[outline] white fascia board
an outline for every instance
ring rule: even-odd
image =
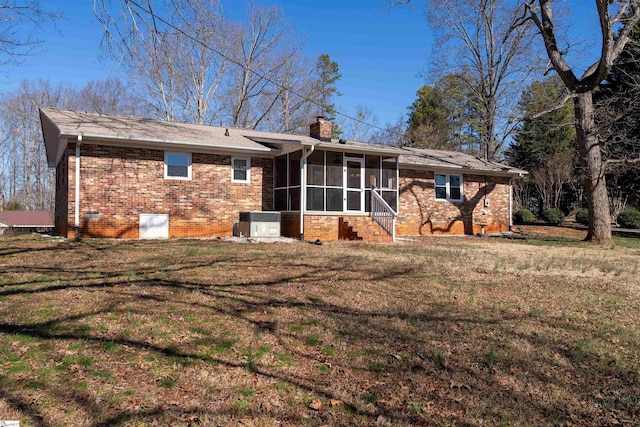
[[[402,154],[394,149],[389,149],[373,147],[364,147],[354,146],[346,144],[334,143],[324,143],[319,141],[319,142],[315,144],[303,143],[303,145],[315,145],[316,148],[328,151],[344,152],[348,152],[360,154],[383,155],[388,155],[392,157],[398,157]]]
[[[278,154],[280,150],[275,150],[268,148],[251,148],[234,146],[191,143],[187,143],[178,141],[171,141],[156,139],[142,139],[122,137],[117,137],[83,133],[83,144],[102,145],[130,148],[145,148],[157,150],[169,150],[199,152],[207,153],[211,152],[216,153],[222,152],[232,154],[239,153],[247,155],[253,154],[261,156]]]
[[[428,165],[424,165],[405,163],[399,163],[399,169],[413,169],[448,172],[456,173],[492,176],[509,177],[521,177],[523,173],[514,171],[513,172],[507,171],[498,171],[483,169],[478,169],[461,166],[448,166]]]

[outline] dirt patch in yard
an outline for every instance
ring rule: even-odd
[[[640,245],[635,238],[607,250],[577,241],[514,240],[471,237],[424,237],[396,244],[330,243],[318,246],[301,243],[260,243],[244,245],[220,241],[53,241],[31,236],[0,238],[0,419],[21,420],[23,426],[170,425],[174,426],[263,425],[587,425],[640,424],[640,330],[637,323],[640,313]]]

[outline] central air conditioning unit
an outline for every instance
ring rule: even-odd
[[[237,231],[239,236],[244,237],[280,237],[281,231],[281,212],[240,212],[240,216]]]

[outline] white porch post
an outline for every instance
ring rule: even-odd
[[[300,192],[301,190],[300,199],[300,240],[304,240],[304,214],[306,207],[306,180],[307,158],[313,153],[315,149],[315,145],[311,145],[309,149],[303,148],[300,163]]]

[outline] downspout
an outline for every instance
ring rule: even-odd
[[[392,237],[392,241],[395,242],[396,240],[396,231],[397,217],[399,216],[400,208],[400,192],[399,171],[400,167],[399,166],[399,157],[396,157],[396,215],[392,219],[392,231],[393,229]]]
[[[74,212],[75,216],[74,223],[74,239],[76,242],[80,240],[79,230],[80,222],[80,212],[79,214],[80,205],[80,146],[82,142],[82,132],[78,132],[77,143],[75,149],[75,191]]]
[[[513,197],[513,192],[512,188],[513,184],[513,180],[514,179],[510,178],[509,183],[509,231],[513,230],[512,229],[513,223],[512,217]]]
[[[313,153],[315,149],[315,145],[311,145],[309,150],[303,149],[302,156],[300,161],[301,185],[300,189],[301,193],[300,198],[300,240],[304,241],[304,213],[306,205],[306,174],[307,158]]]

